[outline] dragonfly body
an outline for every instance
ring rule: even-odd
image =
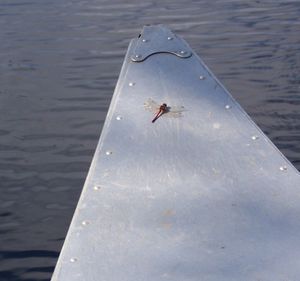
[[[167,109],[167,105],[168,104],[164,103],[159,107],[159,109],[156,115],[152,121],[153,124],[162,114],[166,113]]]

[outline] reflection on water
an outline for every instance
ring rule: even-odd
[[[171,29],[186,39],[263,130],[288,158],[300,170],[300,35],[300,2],[284,0],[279,1],[261,0],[246,2],[241,0],[191,1],[132,1],[60,0],[2,0],[0,4],[0,123],[0,173],[1,181],[0,214],[1,255],[0,280],[49,280],[86,176],[130,38],[137,36],[143,25],[161,23],[168,25]]]

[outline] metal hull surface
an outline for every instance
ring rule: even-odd
[[[300,178],[298,172],[254,123],[186,43],[163,26],[149,26],[144,28],[139,38],[133,39],[129,47],[95,154],[76,210],[55,270],[52,281],[92,281],[96,280],[115,281],[204,280],[208,281],[231,280],[298,280],[300,275]],[[163,115],[151,124],[154,114],[145,110],[144,104],[149,98],[161,104],[185,106],[182,115],[177,119]]]

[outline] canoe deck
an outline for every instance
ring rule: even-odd
[[[300,178],[298,172],[256,125],[201,60],[185,42],[166,28],[159,26],[145,26],[139,37],[131,41],[112,100],[101,136],[76,210],[51,281],[96,281],[205,280],[210,281],[229,280],[298,280],[300,275]],[[163,115],[152,123],[155,113],[147,110],[144,105],[150,99],[159,105],[166,103],[170,110],[180,107],[184,109],[178,117]]]

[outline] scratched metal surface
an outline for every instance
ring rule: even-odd
[[[169,31],[160,26],[145,29],[141,37],[132,41],[129,47],[95,155],[79,202],[53,276],[52,281],[77,280],[129,280],[212,280],[297,280],[300,273],[300,178],[298,172],[261,131],[212,74],[194,52],[189,59],[166,53],[155,53],[142,62],[132,62],[131,57],[135,55],[136,46],[153,31],[160,38],[164,38]],[[186,108],[181,118],[160,118],[152,125],[153,114],[144,110],[143,104],[148,98],[170,105],[182,105]],[[181,39],[176,37],[178,44],[182,43]]]

